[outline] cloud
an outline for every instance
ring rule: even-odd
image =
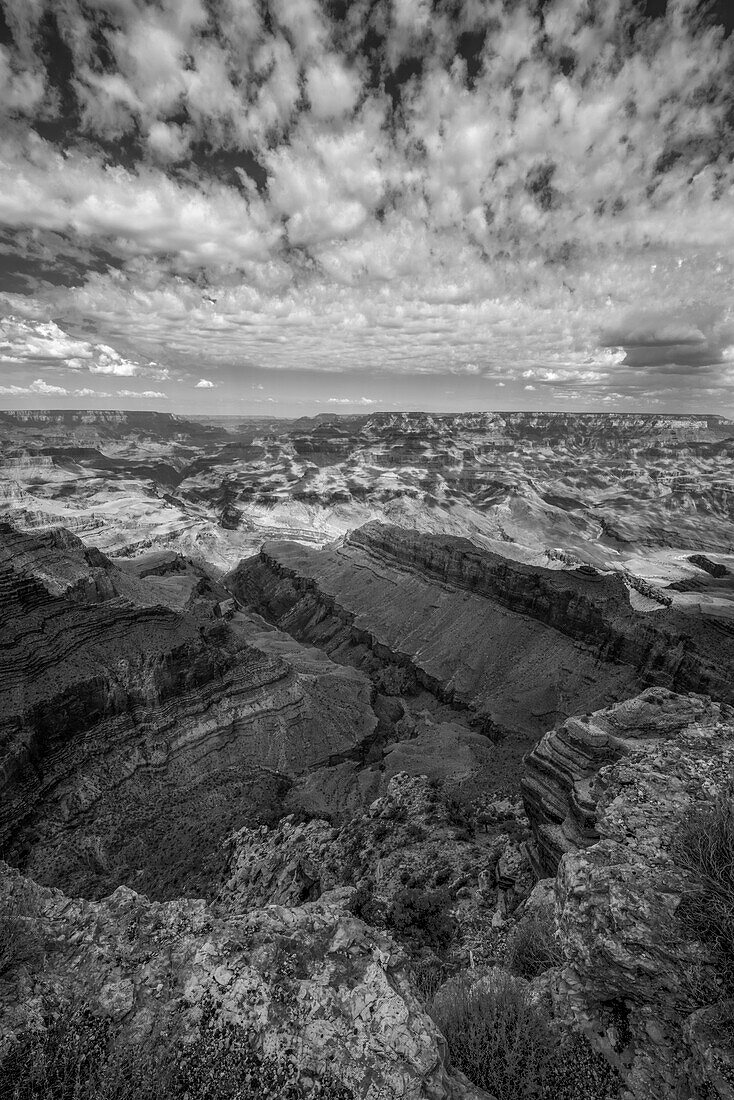
[[[698,5],[672,0],[661,19],[649,19],[633,0],[497,4],[355,0],[340,18],[316,0],[273,0],[266,13],[256,0],[175,2],[7,0],[10,43],[0,49],[0,111],[4,112],[0,173],[0,251],[16,262],[12,285],[11,327],[0,331],[0,352],[23,386],[44,369],[170,382],[173,396],[195,389],[202,361],[214,364],[219,393],[234,397],[258,371],[299,372],[306,376],[349,374],[371,388],[397,379],[442,376],[480,402],[489,382],[521,395],[527,379],[542,393],[639,394],[650,377],[677,387],[701,372],[729,394],[734,231],[729,199],[734,182],[731,70],[734,44]],[[701,295],[711,302],[711,317],[694,316],[687,306]],[[328,379],[318,388],[318,400],[328,400]],[[66,77],[50,55],[66,58]]]
[[[168,399],[168,395],[159,391],[152,391],[148,390],[139,392],[126,389],[117,390],[117,396],[129,398],[154,399]]]
[[[206,389],[210,389],[215,387],[215,384],[209,380],[202,378],[196,383],[195,388]]]
[[[606,346],[620,346],[626,351],[621,365],[636,368],[649,368],[670,371],[680,368],[693,370],[721,365],[729,359],[729,345],[734,336],[734,324],[722,321],[710,307],[689,306],[687,310],[673,315],[664,311],[634,312],[601,333],[600,340]]]
[[[27,386],[19,386],[15,385],[7,386],[0,386],[0,393],[7,395],[17,396],[30,395],[57,396],[67,396],[68,392],[65,388],[46,383],[43,379],[37,379]]]
[[[170,378],[170,369],[158,367],[155,362],[143,363],[126,358],[109,345],[92,343],[72,337],[55,322],[9,316],[0,320],[0,358],[8,362],[23,362],[40,365],[54,363],[73,372],[86,370],[93,374],[113,375],[124,377],[143,375],[163,381]]]
[[[329,397],[326,403],[345,405],[359,405],[366,406],[378,403],[375,399],[364,397],[356,398],[340,397]]]

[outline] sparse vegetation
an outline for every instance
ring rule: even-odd
[[[6,1100],[198,1100],[351,1100],[353,1093],[327,1070],[316,1077],[304,1075],[294,1054],[278,1058],[262,1054],[255,1035],[245,1028],[220,1020],[211,1001],[207,1004],[198,1030],[192,1039],[158,1037],[158,1042],[140,1046],[126,1041],[112,1022],[80,1007],[58,1006],[44,1031],[29,1031],[10,1045],[0,1060],[0,1095]]]
[[[375,682],[378,690],[387,696],[403,696],[417,694],[417,683],[414,673],[402,667],[390,664],[379,670],[375,676]]]
[[[406,886],[397,890],[387,914],[387,925],[408,947],[417,952],[425,948],[430,948],[439,954],[446,951],[454,936],[455,923],[450,911],[451,896],[447,888],[427,889]]]
[[[686,814],[675,837],[673,851],[677,863],[690,873],[691,889],[683,898],[675,915],[687,938],[701,941],[709,947],[723,983],[723,996],[734,997],[734,789],[730,788],[709,804]]]
[[[431,1009],[431,1014],[446,1038],[451,1062],[477,1085],[487,1090],[499,1100],[617,1100],[620,1082],[616,1072],[583,1036],[561,1030],[541,1004],[534,1000],[530,985],[497,968],[481,983],[471,988],[461,978],[441,990]]]
[[[538,906],[525,915],[514,927],[508,937],[506,951],[507,965],[511,972],[523,978],[530,979],[538,976],[560,962],[560,951],[555,936],[555,922],[552,906],[547,904]]]
[[[498,1100],[540,1100],[543,1096],[544,1083],[553,1061],[555,1041],[548,1017],[532,1003],[527,985],[503,971],[497,970],[484,983],[471,989],[460,980],[449,989],[444,989],[438,1004],[434,1004],[432,1015],[446,1038],[452,1063],[478,1085],[496,1096]]]
[[[439,990],[444,983],[451,975],[451,968],[435,955],[431,953],[414,961],[412,965],[413,979],[420,998],[425,1006],[430,1006]]]

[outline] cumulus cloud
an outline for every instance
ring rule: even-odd
[[[86,370],[93,374],[114,375],[124,377],[143,375],[163,381],[170,378],[170,370],[159,366],[154,362],[143,363],[126,358],[109,345],[94,343],[72,337],[54,321],[45,321],[11,316],[0,320],[0,359],[12,363],[24,362],[41,365],[55,363],[73,372]]]
[[[631,0],[496,4],[418,0],[354,0],[342,14],[314,0],[273,0],[266,14],[258,2],[98,0],[5,0],[12,41],[0,49],[0,110],[6,116],[0,162],[0,249],[19,254],[15,303],[8,329],[0,331],[0,355],[33,377],[45,364],[119,378],[144,376],[190,390],[205,361],[217,365],[217,387],[234,395],[254,371],[295,371],[383,378],[445,376],[461,387],[491,383],[519,395],[531,384],[544,394],[621,395],[681,386],[687,370],[709,372],[715,392],[727,400],[734,276],[734,143],[730,123],[734,102],[730,76],[734,45],[703,6],[672,0],[658,19]],[[703,288],[712,313],[702,319],[685,311]],[[62,52],[69,62],[68,79],[50,59]]]
[[[0,386],[0,393],[15,396],[34,395],[36,394],[46,396],[65,396],[69,394],[66,388],[46,383],[43,379],[38,379],[26,386],[19,386],[15,385],[7,386]]]
[[[195,388],[204,389],[210,389],[214,388],[215,384],[209,380],[202,378],[195,384]]]

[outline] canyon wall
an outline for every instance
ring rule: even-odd
[[[333,759],[358,754],[377,728],[370,681],[358,672],[289,646],[251,644],[226,624],[212,619],[213,600],[194,599],[193,610],[181,612],[143,602],[161,578],[139,579],[69,535],[50,532],[36,538],[4,526],[0,533],[0,613],[4,625],[0,643],[0,839],[7,857],[34,872],[42,882],[98,894],[137,873],[155,894],[157,874],[166,878],[165,894],[178,886],[166,870],[166,855],[195,874],[232,828],[277,812],[291,780]]]

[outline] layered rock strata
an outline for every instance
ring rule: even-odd
[[[102,890],[157,860],[193,818],[205,833],[210,825],[214,848],[235,824],[255,819],[269,797],[277,813],[287,780],[332,759],[355,753],[372,736],[378,721],[371,705],[372,687],[364,675],[299,651],[294,654],[249,644],[224,625],[159,606],[140,606],[128,597],[141,594],[143,582],[126,576],[96,551],[85,551],[73,536],[34,538],[5,529],[0,540],[0,613],[4,626],[0,646],[0,841],[8,854],[49,883],[88,892],[97,877]]]
[[[439,698],[472,710],[501,728],[534,737],[567,714],[601,707],[651,682],[710,692],[721,699],[731,698],[734,688],[722,669],[734,661],[734,638],[720,622],[689,618],[669,609],[645,613],[633,610],[623,578],[582,572],[535,569],[478,549],[465,539],[427,535],[374,523],[353,532],[343,545],[317,550],[290,543],[267,543],[258,556],[244,561],[225,581],[238,598],[296,637],[322,646],[333,658],[368,667],[380,662],[399,666]]]
[[[675,737],[693,723],[712,724],[719,720],[722,708],[706,697],[694,695],[682,696],[656,687],[595,714],[572,717],[560,727],[545,734],[533,751],[526,757],[521,785],[525,809],[532,824],[533,838],[532,853],[539,875],[554,875],[563,853],[588,846],[598,839],[597,814],[597,784],[600,770],[648,743]]]
[[[730,1019],[711,946],[694,938],[699,933],[681,917],[688,899],[703,888],[677,854],[677,838],[690,817],[730,790],[734,753],[734,709],[699,696],[679,696],[661,689],[650,689],[638,697],[582,719],[574,719],[547,736],[528,760],[525,803],[543,870],[556,873],[555,890],[561,966],[554,975],[556,1012],[579,1026],[620,1072],[625,1082],[625,1100],[690,1100],[730,1098],[734,1069],[734,1046],[725,1020]]]

